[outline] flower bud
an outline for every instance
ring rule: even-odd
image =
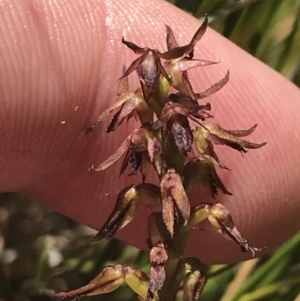
[[[163,177],[161,181],[161,185],[162,209],[162,213],[164,221],[168,230],[172,236],[174,233],[174,226],[178,221],[177,217],[179,213],[183,220],[185,225],[190,215],[190,206],[189,201],[184,188],[182,182],[180,175],[176,173],[174,169],[169,169]]]
[[[240,138],[240,137],[249,135],[256,129],[256,125],[246,130],[225,130],[217,124],[205,124],[205,125],[197,127],[193,132],[194,139],[196,148],[203,158],[205,158],[216,166],[226,168],[219,160],[214,150],[214,144],[219,144],[226,145],[232,148],[242,152],[247,152],[246,149],[256,149],[262,147],[267,143],[260,143],[260,144],[249,142]]]
[[[118,195],[116,204],[108,219],[93,240],[96,241],[105,238],[107,239],[113,236],[116,232],[124,227],[134,219],[142,203],[142,201],[146,199],[150,201],[153,205],[157,206],[161,205],[160,191],[158,186],[148,183],[142,183],[137,185],[130,185],[121,190],[121,191]]]
[[[156,292],[161,289],[164,283],[166,276],[165,269],[164,267],[166,262],[168,258],[168,256],[163,243],[160,243],[154,246],[153,246],[150,252],[150,278],[148,295],[147,299],[153,299],[154,292]]]
[[[186,276],[184,277],[183,284],[183,301],[198,301],[200,297],[206,283],[207,279],[206,271],[206,267],[201,263],[199,259],[195,258],[188,258],[184,260],[184,264]]]
[[[232,195],[232,193],[228,191],[224,185],[219,177],[213,164],[207,159],[199,159],[197,160],[191,160],[185,164],[183,175],[184,180],[184,184],[188,192],[194,185],[198,185],[200,189],[205,192],[210,196],[215,197],[218,193],[219,188],[224,194]]]
[[[164,67],[170,77],[171,81],[173,87],[182,93],[188,96],[196,102],[197,101],[188,77],[187,70],[198,67],[216,63],[208,61],[192,59],[193,55],[193,51],[196,44],[203,36],[207,28],[208,23],[208,19],[206,16],[204,21],[195,34],[191,41],[186,47],[186,51],[182,55],[169,60],[165,63]],[[167,46],[169,51],[174,49],[179,48],[176,39],[172,30],[168,25],[166,25],[167,39]]]
[[[99,274],[91,281],[86,285],[75,290],[67,292],[63,292],[56,294],[56,296],[63,299],[70,298],[77,298],[85,296],[90,296],[108,293],[113,291],[123,284],[124,280],[124,269],[122,265],[117,265],[115,266],[108,266],[103,269],[100,274]]]
[[[252,256],[255,256],[255,251],[259,251],[263,250],[252,246],[248,242],[241,234],[235,226],[231,214],[222,204],[218,203],[209,208],[209,214],[208,219],[210,222],[223,236],[232,240],[240,245],[242,252],[250,251],[252,254]]]
[[[132,221],[136,215],[138,210],[142,203],[142,198],[138,190],[135,185],[130,185],[121,190],[121,191],[118,195],[116,204],[108,219],[93,240],[96,241],[105,238],[107,239],[114,235],[116,231],[125,227],[128,223]]]

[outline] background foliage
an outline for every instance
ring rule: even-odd
[[[127,265],[134,265],[146,272],[148,271],[148,256],[143,252],[113,239],[112,240],[88,244],[95,231],[84,226],[77,224],[69,219],[47,209],[20,195],[7,193],[0,195],[0,301],[28,301],[53,300],[53,291],[69,290],[81,286],[97,275],[104,265],[122,262]],[[208,13],[211,21],[209,25],[253,55],[280,72],[300,87],[300,0],[176,0],[171,2],[199,18]],[[263,301],[300,300],[300,232],[273,254],[232,266],[224,265],[210,267],[210,278],[200,301],[252,301],[259,300]],[[109,298],[114,301],[129,300],[137,297],[125,286],[108,295],[86,298],[86,300],[105,300]]]

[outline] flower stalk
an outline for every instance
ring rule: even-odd
[[[249,149],[257,149],[267,144],[250,142],[243,139],[255,130],[256,124],[247,130],[226,130],[216,123],[207,122],[213,117],[210,113],[212,109],[210,103],[199,103],[200,100],[207,97],[223,88],[229,81],[229,71],[223,78],[202,92],[194,92],[188,77],[188,69],[219,63],[194,58],[194,48],[205,33],[208,23],[207,17],[187,45],[179,46],[171,28],[166,26],[167,51],[163,52],[149,47],[141,47],[123,38],[121,42],[139,56],[127,69],[124,65],[122,75],[119,80],[116,102],[104,111],[83,133],[90,133],[103,123],[108,116],[115,112],[106,132],[116,131],[125,121],[135,116],[139,122],[139,126],[127,137],[117,150],[101,163],[90,167],[94,171],[99,172],[111,167],[117,160],[123,159],[120,175],[130,166],[129,176],[141,176],[141,184],[132,184],[122,189],[118,195],[115,207],[94,240],[110,238],[134,219],[139,213],[139,209],[145,201],[152,204],[154,209],[148,218],[148,235],[145,239],[149,247],[149,277],[133,267],[126,267],[119,265],[106,267],[87,285],[77,290],[56,294],[63,299],[82,297],[110,292],[125,282],[137,293],[142,300],[175,301],[178,290],[182,289],[184,301],[198,301],[207,280],[206,272],[207,268],[198,258],[184,258],[184,252],[190,232],[206,218],[218,232],[238,245],[243,252],[251,252],[253,256],[262,249],[252,247],[238,230],[229,211],[221,203],[213,204],[202,202],[195,206],[190,205],[189,195],[194,184],[213,198],[220,192],[231,195],[217,174],[217,168],[229,169],[220,162],[213,145],[221,144],[244,153]],[[141,85],[133,92],[129,92],[128,77],[135,70]],[[148,172],[152,167],[159,180],[153,183],[148,182]],[[178,91],[170,94],[170,87]]]

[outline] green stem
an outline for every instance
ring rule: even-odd
[[[173,301],[176,299],[176,295],[179,288],[180,282],[176,281],[177,275],[177,270],[181,259],[182,259],[187,242],[188,237],[190,232],[186,230],[186,229],[183,225],[180,230],[175,234],[169,246],[167,247],[168,259],[165,265],[166,277],[163,288],[159,292],[159,301]]]

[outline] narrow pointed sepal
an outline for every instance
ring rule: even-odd
[[[117,90],[117,95],[118,97],[115,103],[108,108],[102,113],[100,115],[83,133],[85,134],[91,132],[103,122],[112,111],[121,106],[128,101],[130,101],[136,103],[142,100],[140,98],[136,93],[129,92],[129,88],[128,79],[127,77],[122,77],[119,81],[118,87]],[[116,119],[116,116],[121,114],[122,111],[123,116],[122,107],[116,115],[115,115],[114,119]],[[123,76],[126,71],[126,67],[124,64],[123,69]]]
[[[191,258],[186,258],[184,261],[185,276],[183,280],[183,301],[198,301],[200,298],[202,292],[207,281],[207,272],[206,274],[207,267],[201,263],[200,259],[189,257]]]
[[[137,185],[130,185],[121,190],[121,191],[118,195],[116,203],[114,208],[107,220],[101,229],[95,237],[94,237],[93,241],[99,240],[105,238],[107,239],[113,236],[116,232],[124,227],[134,219],[141,205],[143,200],[148,201],[151,205],[158,206],[161,204],[160,191],[159,187],[153,184],[149,183],[141,183]]]
[[[200,189],[208,194],[214,198],[218,193],[218,188],[225,194],[232,195],[232,193],[228,191],[224,184],[223,184],[216,171],[214,164],[208,160],[204,159],[199,159],[197,160],[191,160],[185,164],[183,176],[184,178],[184,184],[187,190],[190,190],[196,184]]]
[[[175,69],[182,72],[185,71],[199,67],[207,66],[210,65],[214,64],[218,64],[219,62],[210,61],[206,60],[190,59],[183,59],[181,60],[176,62],[174,66]]]
[[[134,93],[130,92],[131,93],[127,93],[120,95],[116,102],[108,108],[102,113],[100,115],[83,133],[86,134],[92,132],[97,127],[101,124],[103,123],[103,122],[108,116],[112,111],[121,106],[127,101],[130,99],[135,99],[136,97],[136,95]]]
[[[245,132],[241,135],[241,131],[229,131],[222,128],[217,124],[209,124],[205,125],[205,127],[209,132],[210,139],[211,139],[214,144],[219,144],[226,145],[242,152],[246,152],[246,149],[256,149],[266,145],[266,142],[260,143],[254,143],[241,139],[240,136],[245,136]],[[252,132],[250,129],[249,134]]]
[[[196,93],[195,95],[197,99],[201,99],[209,96],[215,93],[225,86],[228,83],[229,79],[229,71],[228,71],[223,79],[222,79],[204,91],[199,93]]]
[[[144,99],[142,94],[140,92],[140,88],[135,91],[135,93],[131,93],[131,97],[126,99],[125,100],[118,112],[114,115],[107,129],[107,132],[111,132],[117,129],[127,117],[127,121],[128,120],[136,113],[141,123],[150,122],[152,121],[153,115],[148,105]]]
[[[123,284],[124,280],[124,269],[122,265],[118,265],[114,266],[108,266],[103,269],[100,274],[99,274],[91,281],[86,285],[77,289],[67,292],[58,293],[55,295],[63,300],[69,298],[73,299],[82,297],[87,296],[91,296],[108,293],[113,291]]]
[[[139,208],[142,203],[142,197],[135,185],[130,185],[121,190],[121,191],[118,195],[116,204],[113,210],[105,223],[101,229],[94,238],[94,241],[103,239],[104,238],[108,239],[114,235],[116,231],[120,230],[133,220],[136,215]]]
[[[103,162],[96,166],[92,165],[90,169],[94,171],[102,171],[108,168],[118,160],[126,153],[121,169],[120,174],[124,172],[129,164],[131,165],[132,169],[130,175],[136,174],[137,170],[141,168],[143,156],[146,153],[151,163],[154,163],[154,159],[156,159],[161,150],[161,146],[159,141],[151,131],[147,129],[147,125],[138,129],[134,130],[124,141],[116,151]]]
[[[116,151],[104,161],[100,164],[96,166],[94,165],[93,165],[89,168],[94,171],[102,171],[106,169],[117,161],[121,156],[125,154],[126,150],[127,152],[130,146],[133,134],[137,132],[139,130],[136,130],[127,137]]]
[[[248,241],[243,237],[234,224],[232,217],[229,211],[221,204],[217,203],[209,208],[209,212],[208,219],[210,222],[224,237],[228,238],[238,244],[243,252],[250,251],[253,257],[255,256],[255,252],[263,250],[261,248],[257,248],[250,245]]]

